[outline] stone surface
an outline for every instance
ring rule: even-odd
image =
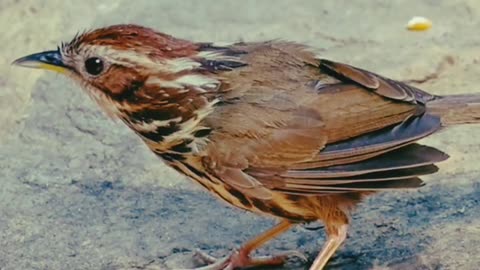
[[[255,41],[279,38],[312,44],[322,56],[366,68],[396,79],[425,81],[416,85],[435,94],[452,94],[464,92],[480,92],[479,44],[480,2],[472,0],[400,1],[373,0],[369,1],[326,0],[322,1],[150,1],[104,0],[101,4],[92,0],[72,2],[56,0],[3,0],[0,4],[0,113],[0,269],[171,269],[193,267],[192,254],[198,248],[217,256],[224,255],[250,237],[272,225],[274,221],[225,206],[166,167],[125,127],[106,118],[78,87],[60,76],[40,71],[14,68],[8,64],[17,57],[33,52],[54,48],[62,40],[69,40],[77,31],[117,23],[139,23],[180,37],[201,41]],[[383,193],[366,201],[354,215],[348,241],[331,262],[328,269],[477,269],[480,264],[480,208],[479,125],[450,128],[423,141],[449,153],[453,157],[441,165],[441,172],[425,179],[429,185],[417,191]],[[299,226],[258,252],[264,254],[293,249],[304,251],[313,260],[324,239],[323,230],[307,230]],[[433,20],[433,28],[429,32],[413,33],[405,30],[406,21],[417,14]],[[305,269],[305,265],[293,263],[282,269]]]

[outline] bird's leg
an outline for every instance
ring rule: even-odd
[[[272,256],[255,257],[255,258],[250,257],[251,253],[263,245],[268,241],[283,233],[289,229],[293,224],[287,220],[283,220],[272,228],[258,236],[247,242],[238,250],[233,253],[229,256],[218,260],[206,254],[199,252],[197,254],[203,262],[212,263],[209,265],[194,269],[195,270],[231,270],[239,268],[243,268],[259,266],[273,266],[282,264],[290,257],[297,257],[305,261],[306,259],[303,254],[295,251],[289,251],[278,255]]]
[[[326,228],[327,236],[327,240],[318,256],[317,256],[315,260],[309,270],[319,270],[323,269],[331,257],[344,241],[347,237],[347,233],[348,225],[346,224],[337,225],[327,224]]]

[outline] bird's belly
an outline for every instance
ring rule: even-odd
[[[318,206],[319,201],[316,197],[297,195],[291,195],[278,192],[272,191],[272,198],[267,200],[252,197],[216,179],[201,179],[189,177],[199,183],[217,197],[229,204],[244,210],[260,214],[278,217],[296,221],[311,221],[319,219],[318,210],[322,211]]]
[[[341,212],[357,203],[359,200],[355,199],[349,195],[340,195],[336,194],[332,195],[312,196],[298,194],[288,194],[272,190],[272,195],[271,199],[260,199],[244,193],[202,170],[200,170],[186,162],[169,163],[169,165],[178,171],[201,185],[217,197],[231,205],[251,212],[302,222],[328,219],[330,216],[334,216]]]
[[[272,192],[272,198],[267,200],[252,197],[234,188],[225,186],[225,184],[218,184],[214,183],[209,185],[200,183],[206,188],[217,196],[217,197],[231,205],[255,213],[283,218],[296,221],[312,221],[318,219],[318,214],[316,214],[316,207],[313,206],[312,199],[315,201],[314,197],[307,197],[299,195],[289,195],[277,192]]]

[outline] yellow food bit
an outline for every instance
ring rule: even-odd
[[[428,19],[424,17],[421,17],[417,16],[410,19],[410,20],[407,24],[407,29],[411,31],[425,31],[431,28],[432,26],[432,22]]]

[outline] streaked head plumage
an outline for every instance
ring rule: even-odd
[[[120,118],[146,140],[152,144],[150,148],[161,152],[181,143],[197,145],[194,134],[198,131],[206,129],[200,123],[202,119],[212,112],[214,105],[219,102],[217,90],[222,86],[221,78],[217,73],[236,69],[247,65],[240,59],[246,52],[226,46],[221,47],[208,43],[196,43],[170,36],[145,27],[134,25],[116,25],[89,31],[76,35],[70,42],[62,44],[57,50],[33,54],[16,60],[14,64],[30,67],[48,69],[64,73],[81,84],[88,94],[111,116]]]

